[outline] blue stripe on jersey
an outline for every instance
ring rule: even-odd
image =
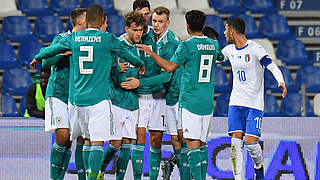
[[[247,47],[249,44],[246,44],[246,45],[240,48],[236,48],[236,50],[241,50]]]
[[[272,63],[272,61],[267,54],[266,57],[265,55],[262,59],[261,57],[260,63],[266,67],[270,64]]]

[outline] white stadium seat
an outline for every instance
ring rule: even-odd
[[[265,38],[266,39],[251,39],[261,45],[266,51],[269,55],[272,60],[278,65],[282,65],[282,64],[281,60],[277,59],[277,56],[276,56],[274,48],[271,42],[270,40],[269,42],[269,40]]]
[[[15,0],[5,0],[7,1],[2,1],[1,4],[2,7],[0,9],[0,17],[13,16],[17,16],[22,15],[21,11],[17,10],[17,8]]]
[[[214,14],[214,9],[209,6],[208,0],[177,0],[178,5],[179,9],[186,10],[186,11],[194,9],[201,10],[208,14]]]
[[[320,116],[320,93],[316,94],[313,100],[314,104],[313,108],[314,106],[314,114],[317,114],[315,115]]]
[[[121,15],[123,15],[133,10],[133,6],[132,5],[134,1],[135,0],[113,0],[113,4],[115,9],[119,11]]]
[[[178,36],[183,40],[186,40],[188,37],[188,35],[186,27],[186,23],[185,16],[183,15],[172,15],[170,18],[170,22],[169,29],[171,30]]]
[[[153,9],[159,6],[163,6],[169,9],[170,11],[175,10],[177,9],[177,5],[175,0],[149,0],[151,8],[152,9]]]

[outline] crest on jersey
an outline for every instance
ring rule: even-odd
[[[249,54],[246,54],[245,57],[245,61],[248,62],[250,61],[250,57]]]

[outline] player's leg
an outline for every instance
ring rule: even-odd
[[[88,175],[89,171],[89,159],[91,147],[91,143],[90,139],[86,139],[86,138],[84,139],[83,154],[82,153],[84,165],[85,170],[85,174]]]
[[[75,162],[77,170],[78,178],[80,180],[85,180],[86,178],[84,163],[83,158],[83,153],[84,139],[82,137],[78,137],[77,139],[77,143],[75,153]]]
[[[179,129],[178,130],[178,136],[179,140],[181,143],[181,153],[180,160],[177,161],[180,161],[181,171],[180,170],[181,179],[187,179],[185,180],[191,179],[191,173],[189,164],[188,159],[187,153],[188,153],[187,141],[183,136],[183,129]],[[181,127],[182,128],[182,124]],[[181,111],[180,112],[181,114]],[[181,123],[181,120],[180,121]]]
[[[150,149],[149,160],[149,178],[152,180],[157,180],[159,172],[161,159],[161,145],[162,141],[163,131],[161,131],[149,130]]]
[[[245,111],[244,107],[234,106],[229,106],[228,117],[228,124],[229,128],[228,130],[228,134],[231,135],[231,152],[230,150],[231,156],[231,160],[233,172],[234,176],[236,180],[241,180],[243,175],[243,139],[243,135],[245,131],[245,119],[246,119],[245,115]]]
[[[248,109],[249,113],[248,114],[246,127],[245,138],[245,145],[249,153],[252,158],[254,163],[255,175],[255,179],[258,180],[263,180],[264,178],[263,163],[263,153],[260,145],[258,142],[261,135],[261,127],[262,123],[263,111],[258,110],[250,108]]]
[[[61,128],[56,130],[56,139],[59,144],[62,143],[64,143],[65,149],[64,155],[62,163],[61,168],[59,175],[59,179],[63,179],[67,170],[72,154],[71,147],[72,143],[69,139],[70,134],[69,133],[69,129],[65,128]]]

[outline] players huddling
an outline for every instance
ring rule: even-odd
[[[170,23],[170,12],[166,7],[160,6],[151,11],[148,0],[134,0],[133,11],[125,14],[125,33],[118,38],[106,31],[107,23],[107,13],[98,5],[94,4],[85,9],[74,9],[70,16],[73,27],[73,31],[57,35],[50,46],[42,49],[31,63],[31,67],[42,61],[43,66],[51,66],[52,71],[46,97],[46,131],[56,133],[56,140],[52,147],[50,163],[50,179],[63,179],[71,157],[71,141],[77,139],[76,164],[79,179],[103,179],[106,168],[118,150],[116,180],[124,179],[130,156],[133,169],[133,179],[138,180],[142,178],[147,129],[149,133],[150,148],[149,161],[149,177],[153,180],[158,179],[161,159],[161,147],[163,134],[166,130],[170,137],[181,179],[186,180],[190,179],[201,180],[206,179],[208,164],[208,149],[206,141],[211,131],[214,106],[214,73],[216,61],[229,60],[233,71],[233,87],[230,99],[228,119],[229,128],[228,133],[231,137],[231,161],[235,179],[242,179],[242,159],[243,137],[245,137],[245,145],[253,159],[257,179],[263,179],[263,160],[261,147],[258,142],[261,135],[261,128],[264,101],[263,74],[265,68],[271,71],[283,92],[283,98],[286,94],[286,89],[281,72],[262,47],[253,41],[247,40],[244,34],[245,25],[242,19],[238,18],[229,19],[226,24],[225,36],[230,45],[220,50],[215,30],[205,26],[206,15],[202,11],[196,10],[189,11],[185,14],[187,30],[190,36],[187,40],[182,41],[168,28]],[[109,145],[103,153],[103,144],[108,141]],[[152,14],[152,26],[148,25]],[[170,178],[170,175],[163,174],[166,179]]]

